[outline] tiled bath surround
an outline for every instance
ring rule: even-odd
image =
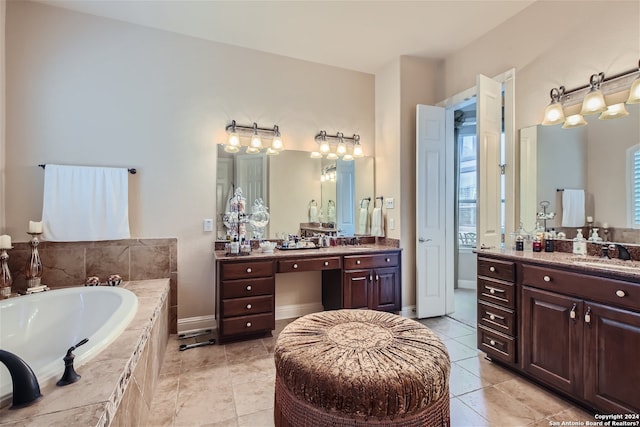
[[[43,265],[42,283],[53,289],[62,287],[83,286],[87,276],[98,276],[104,283],[110,274],[118,274],[126,281],[170,278],[169,321],[170,333],[177,333],[177,285],[178,279],[177,270],[177,238],[157,238],[155,239],[128,239],[111,241],[83,242],[40,242],[38,249]],[[10,257],[8,263],[14,281],[12,287],[13,292],[24,290],[26,285],[24,270],[31,249],[28,242],[13,243],[14,248],[8,252]]]
[[[57,425],[72,426],[94,426],[98,427],[117,426],[146,425],[149,417],[151,403],[166,350],[169,336],[168,327],[168,307],[169,285],[168,279],[125,282],[123,286],[135,293],[138,298],[138,310],[127,329],[103,351],[85,364],[75,369],[83,377],[76,383],[63,387],[55,387],[56,379],[40,385],[43,397],[33,405],[18,410],[0,409],[0,426],[4,427]],[[61,359],[61,375],[64,367]]]

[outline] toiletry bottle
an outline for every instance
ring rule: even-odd
[[[523,236],[519,234],[516,238],[515,245],[515,250],[518,251],[523,251],[524,249],[524,238]]]
[[[555,240],[555,230],[551,230],[553,231],[547,233],[545,240],[544,245],[545,252],[554,252]]]
[[[230,253],[235,255],[239,254],[239,244],[237,236],[236,238],[235,236],[232,243],[231,241],[230,248]]]
[[[586,255],[586,243],[584,237],[582,233],[582,229],[577,229],[577,233],[576,237],[573,242],[573,254],[580,255]]]
[[[539,236],[535,236],[532,244],[532,248],[533,252],[541,252],[542,250],[542,241]]]

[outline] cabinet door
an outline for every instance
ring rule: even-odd
[[[371,286],[371,282],[370,277],[372,274],[371,270],[360,270],[356,271],[345,272],[343,292],[343,308],[355,309],[358,308],[368,308],[370,299],[369,291]]]
[[[585,302],[585,309],[590,311],[590,324],[585,321],[584,334],[585,398],[600,410],[612,413],[640,413],[640,393],[638,387],[640,383],[640,370],[638,366],[638,356],[640,352],[640,314],[612,308],[589,302]]]
[[[372,309],[384,311],[400,311],[400,291],[399,268],[374,269],[372,285],[372,303],[370,308]]]
[[[522,334],[523,364],[524,370],[539,379],[559,389],[575,395],[581,395],[583,386],[582,373],[582,333],[583,323],[581,318],[583,302],[581,300],[524,286],[522,293]]]

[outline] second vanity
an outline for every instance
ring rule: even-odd
[[[309,271],[322,271],[322,304],[325,310],[345,308],[361,308],[397,312],[401,310],[401,249],[375,245],[357,246],[339,246],[326,248],[295,250],[277,250],[272,253],[255,252],[246,256],[230,256],[221,251],[216,251],[216,311],[218,338],[220,342],[225,342],[253,337],[270,333],[275,327],[275,286],[276,274]]]
[[[502,252],[493,250],[478,250],[478,348],[486,353],[491,360],[501,363],[601,413],[628,414],[640,413],[640,322],[640,262],[603,261],[595,257],[580,257],[565,253]]]

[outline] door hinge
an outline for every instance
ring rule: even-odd
[[[506,168],[506,164],[499,164],[500,172],[501,175],[505,175],[506,174],[505,170]]]

